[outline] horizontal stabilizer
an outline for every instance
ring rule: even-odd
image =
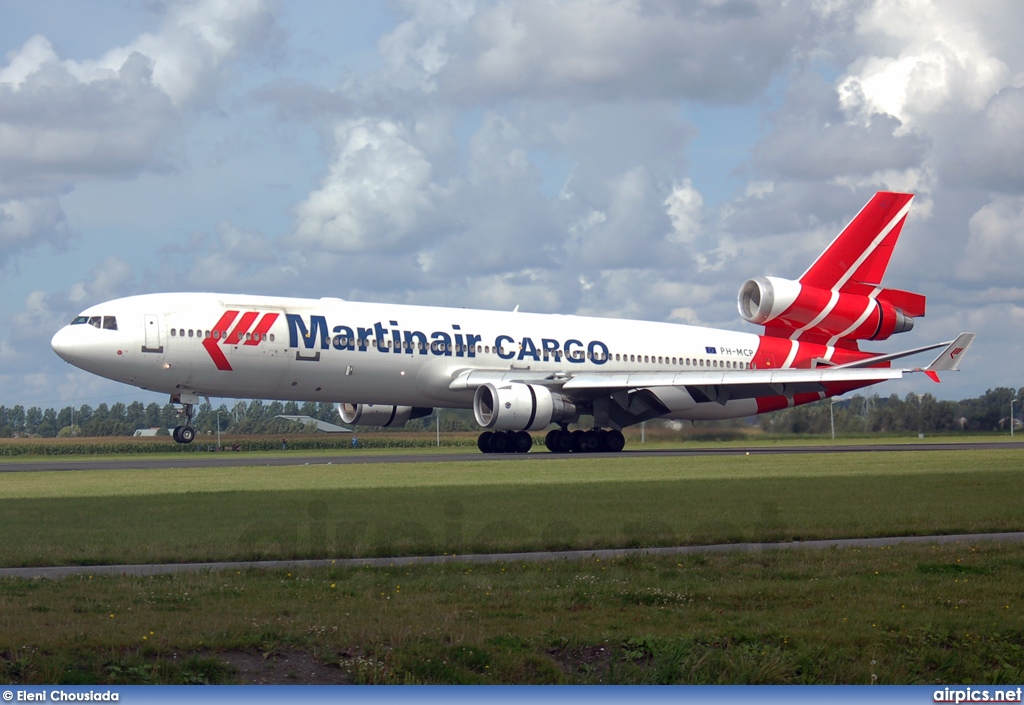
[[[944,347],[947,347],[952,344],[944,342],[921,347],[894,353],[884,354],[874,356],[846,364],[836,366],[834,369],[865,368],[874,366],[917,354]]]
[[[887,302],[907,316],[916,318],[925,316],[926,308],[926,297],[920,294],[896,289],[883,289],[877,296],[878,300]]]
[[[946,348],[924,371],[928,372],[949,371],[955,371],[976,337],[974,333],[962,333],[951,343]]]

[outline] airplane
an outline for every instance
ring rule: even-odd
[[[544,441],[552,453],[618,452],[626,445],[622,429],[652,419],[705,420],[745,417],[814,402],[920,370],[937,382],[939,372],[956,370],[976,336],[965,332],[954,340],[889,354],[862,351],[859,344],[910,331],[925,311],[925,296],[882,286],[881,281],[910,208],[912,193],[878,192],[797,281],[765,275],[742,283],[737,302],[741,318],[765,328],[758,334],[660,322],[563,315],[355,302],[334,298],[309,299],[210,293],[158,293],[121,298],[89,307],[52,337],[52,348],[62,359],[83,370],[140,388],[169,394],[185,420],[171,435],[181,444],[194,440],[193,406],[210,397],[254,398],[335,403],[344,424],[395,428],[440,408],[472,409],[481,431],[477,446],[484,453],[524,453],[534,448],[531,433],[553,426]],[[925,368],[893,368],[892,361],[939,348],[944,350]],[[583,417],[593,418],[583,429],[568,430]]]

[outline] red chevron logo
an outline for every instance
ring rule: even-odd
[[[239,315],[239,311],[227,310],[221,317],[215,325],[211,337],[205,338],[202,344],[212,359],[218,370],[229,371],[233,370],[220,345],[240,345],[255,346],[259,345],[278,317],[278,313],[266,313],[260,318],[260,313],[251,311],[243,313],[237,324],[232,327]],[[256,326],[250,331],[256,319],[260,319]]]
[[[955,359],[959,354],[963,352],[964,348],[955,348],[955,349],[951,351],[950,355],[951,359]]]

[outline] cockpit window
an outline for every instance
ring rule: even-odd
[[[71,323],[71,325],[89,324],[98,329],[113,330],[118,330],[116,317],[112,316],[86,316],[82,315],[76,317]]]

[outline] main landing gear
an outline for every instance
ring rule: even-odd
[[[578,430],[571,432],[564,428],[551,430],[545,438],[545,445],[551,453],[619,452],[624,448],[625,442],[623,434],[617,430],[592,429],[588,431]],[[533,445],[532,435],[525,431],[484,431],[478,438],[478,447],[482,453],[528,453]]]
[[[552,430],[548,433],[544,443],[551,452],[558,453],[619,452],[625,447],[625,436],[618,430],[592,429],[588,431],[579,430],[571,431],[564,428]]]
[[[527,431],[484,431],[478,438],[478,447],[482,453],[526,453],[530,451],[533,445],[533,438]]]

